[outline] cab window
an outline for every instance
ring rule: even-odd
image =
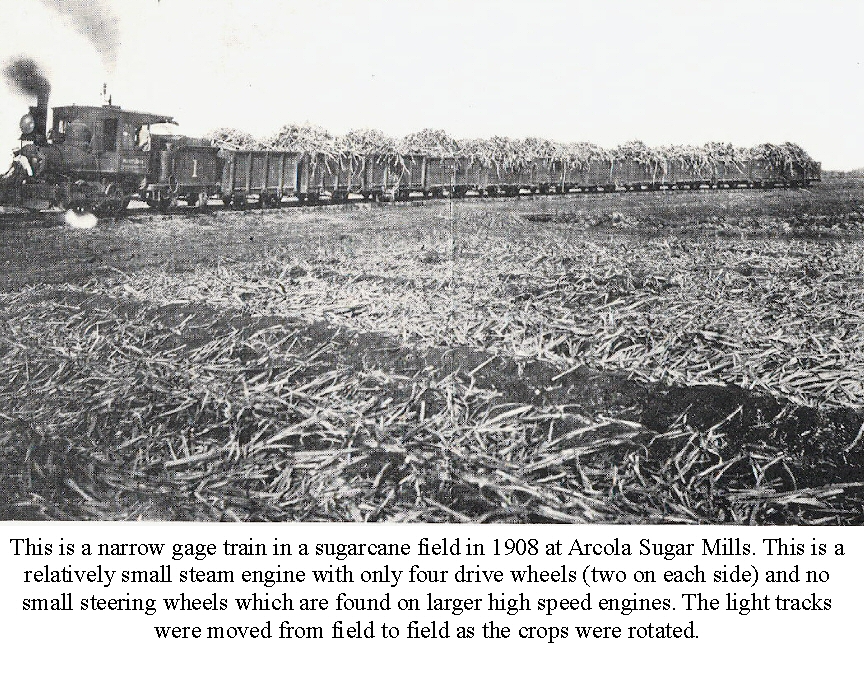
[[[136,144],[136,137],[134,129],[134,126],[124,123],[122,128],[121,149],[124,150],[131,150],[135,148]]]
[[[145,124],[138,131],[137,143],[139,148],[143,151],[149,151],[151,146],[150,133],[150,129],[149,125]]]
[[[103,137],[102,141],[104,151],[113,151],[117,149],[118,120],[115,118],[103,119]]]

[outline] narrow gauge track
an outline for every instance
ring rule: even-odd
[[[575,195],[604,195],[640,192],[647,193],[658,193],[683,191],[704,192],[789,189],[806,188],[796,182],[751,182],[737,186],[706,184],[611,187],[577,187],[566,192],[522,190],[518,193],[505,194],[471,191],[460,194],[445,191],[440,194],[432,192],[411,192],[406,195],[387,198],[350,194],[348,198],[335,198],[325,195],[316,199],[307,198],[285,197],[277,202],[272,198],[261,200],[233,201],[228,205],[217,197],[209,198],[207,208],[185,204],[163,209],[148,206],[138,198],[131,202],[142,204],[101,218],[115,220],[126,218],[176,216],[194,216],[215,213],[219,211],[246,211],[343,206],[349,207],[361,204],[381,206],[390,205],[418,205],[428,201],[465,200],[507,200],[543,198],[562,198]],[[59,209],[36,211],[17,209],[9,211],[0,211],[0,224],[8,228],[29,224],[39,221],[49,225],[63,224],[68,211]]]

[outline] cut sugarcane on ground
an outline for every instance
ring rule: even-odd
[[[134,216],[87,231],[15,223],[1,235],[0,516],[7,518],[613,522],[862,523],[862,178],[832,179],[810,191],[629,194],[486,201],[453,202],[164,217]]]

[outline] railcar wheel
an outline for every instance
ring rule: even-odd
[[[167,212],[176,204],[176,200],[172,197],[167,197],[157,200],[156,206],[159,211],[163,213]]]
[[[197,211],[204,211],[207,207],[208,196],[206,192],[200,192],[196,194],[190,194],[186,197],[186,201],[189,208],[193,208]]]

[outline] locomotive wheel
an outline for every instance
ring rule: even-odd
[[[81,199],[77,200],[71,200],[66,209],[72,211],[78,215],[83,215],[94,212],[92,203],[88,200]]]
[[[98,218],[110,217],[120,212],[119,204],[118,206],[115,201],[110,200],[102,201],[92,207],[92,211]]]
[[[118,215],[125,209],[128,204],[130,197],[124,194],[122,187],[119,183],[103,180],[101,196],[90,206],[90,210],[99,217],[109,217]]]

